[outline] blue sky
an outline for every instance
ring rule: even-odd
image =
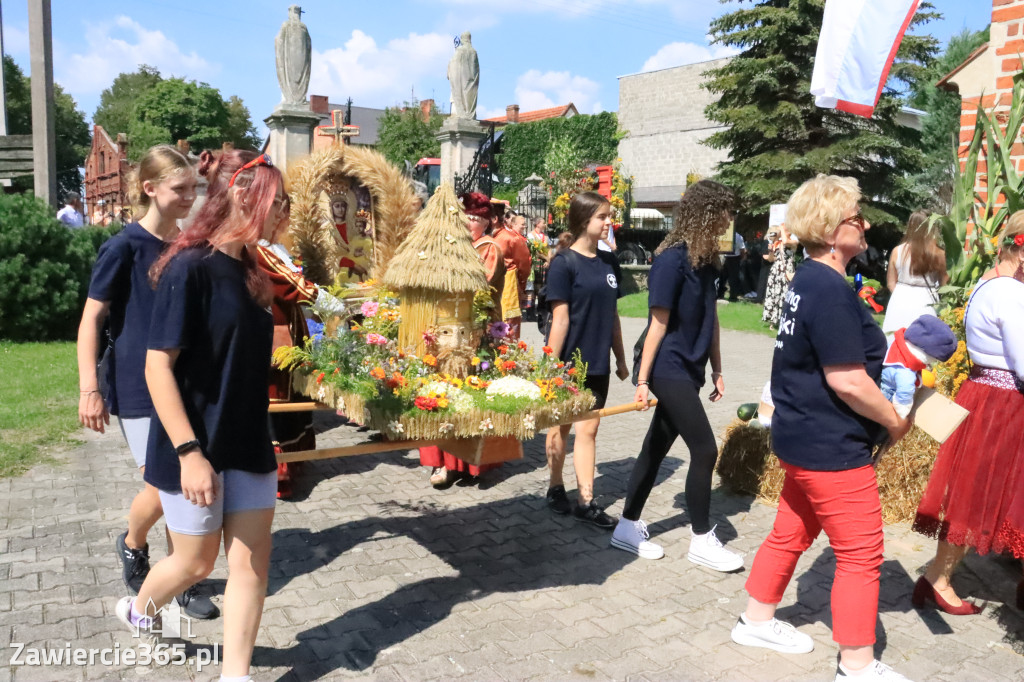
[[[350,95],[357,105],[379,107],[399,104],[412,98],[434,98],[447,110],[449,93],[445,73],[454,35],[469,29],[481,61],[480,118],[504,113],[506,104],[518,103],[524,111],[573,101],[582,113],[618,109],[617,76],[725,56],[721,48],[707,45],[707,23],[730,7],[711,0],[377,0],[371,3],[336,0],[295,0],[303,6],[314,49],[311,94],[325,94],[338,103]],[[156,66],[162,73],[208,82],[226,95],[241,95],[257,122],[270,113],[280,98],[275,72],[273,40],[287,14],[288,0],[136,0],[128,2],[109,0],[52,0],[55,77],[90,119],[102,92],[119,72],[134,70],[139,62]],[[945,17],[927,29],[943,41],[964,28],[981,29],[989,23],[991,12],[990,0],[932,0]],[[27,72],[29,64],[25,0],[3,2],[4,48]]]

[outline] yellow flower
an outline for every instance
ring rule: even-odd
[[[471,365],[475,367],[479,365],[481,361],[479,357],[473,357],[471,361]]]
[[[437,403],[438,407],[443,409],[448,407],[449,403],[448,398],[444,397],[437,398]]]

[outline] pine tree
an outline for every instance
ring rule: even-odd
[[[922,77],[936,50],[936,39],[912,34],[913,28],[938,17],[924,1],[901,45],[882,96],[871,119],[816,107],[809,90],[825,0],[740,0],[745,6],[712,21],[710,32],[715,43],[741,49],[741,53],[721,67],[711,70],[705,87],[720,97],[705,110],[708,118],[729,127],[709,137],[708,146],[729,150],[730,158],[719,166],[719,179],[737,191],[743,211],[750,217],[764,216],[772,203],[783,203],[802,182],[821,172],[856,177],[864,195],[865,215],[873,224],[901,224],[915,204],[906,176],[921,170],[923,155],[919,148],[920,134],[896,122],[903,102],[900,95]]]

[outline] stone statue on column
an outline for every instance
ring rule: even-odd
[[[458,119],[465,119],[474,120],[476,116],[480,71],[478,56],[471,43],[471,35],[469,31],[462,33],[459,44],[449,64],[447,73],[451,87],[452,109],[452,116]]]
[[[291,5],[289,9],[289,18],[283,24],[275,40],[276,64],[277,75],[283,97],[281,107],[290,109],[301,108],[306,104],[306,94],[309,86],[311,62],[311,40],[306,26],[301,20],[302,9],[297,5]]]

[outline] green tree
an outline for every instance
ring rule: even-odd
[[[89,150],[91,137],[84,113],[78,110],[76,101],[56,83],[54,88],[56,144],[55,151],[57,171],[58,196],[62,197],[69,191],[82,192],[82,180],[79,170]],[[32,134],[30,81],[11,57],[3,55],[3,63],[6,101],[8,114],[8,132],[13,135]],[[15,178],[13,185],[24,192],[33,189],[33,180],[31,176]]]
[[[228,109],[218,90],[206,84],[171,77],[156,84],[145,92],[137,99],[132,120],[129,125],[129,155],[134,160],[140,157],[153,142],[164,143],[173,143],[179,140],[187,140],[197,148],[218,148],[226,138],[229,120]]]
[[[424,120],[419,103],[406,103],[401,107],[387,108],[380,120],[379,125],[377,149],[392,163],[401,166],[407,161],[413,165],[421,158],[437,158],[440,154],[440,143],[436,137],[444,120],[435,107],[431,107],[428,120]]]
[[[924,111],[928,114],[923,123],[921,138],[921,147],[925,155],[923,171],[912,177],[916,193],[927,198],[923,204],[936,212],[944,214],[948,212],[952,198],[953,168],[957,161],[956,155],[959,144],[961,101],[959,94],[935,87],[937,82],[965,61],[970,54],[989,39],[988,28],[978,31],[965,30],[951,37],[943,53],[929,68],[913,87],[909,101],[910,106]]]
[[[136,72],[118,74],[111,86],[102,92],[99,104],[93,116],[93,123],[102,126],[114,139],[118,133],[127,133],[134,116],[134,107],[138,98],[163,80],[158,70],[146,65],[140,65]]]
[[[799,184],[818,173],[833,173],[857,178],[865,198],[865,214],[874,224],[895,226],[901,224],[917,201],[909,186],[908,175],[920,171],[923,163],[919,133],[896,122],[903,102],[900,95],[921,79],[933,59],[937,44],[935,38],[912,33],[920,25],[938,17],[928,2],[922,3],[900,47],[887,84],[871,119],[815,106],[809,88],[825,0],[741,0],[742,7],[715,19],[709,29],[715,43],[741,49],[738,55],[723,66],[709,71],[705,87],[720,98],[705,109],[708,118],[728,127],[707,139],[708,146],[729,151],[729,159],[719,165],[717,178],[738,192],[742,209],[750,216],[764,216],[772,203],[784,203]]]
[[[232,95],[226,103],[228,115],[228,123],[224,133],[225,139],[233,143],[236,148],[256,150],[262,146],[262,140],[252,120],[248,109],[240,97]]]

